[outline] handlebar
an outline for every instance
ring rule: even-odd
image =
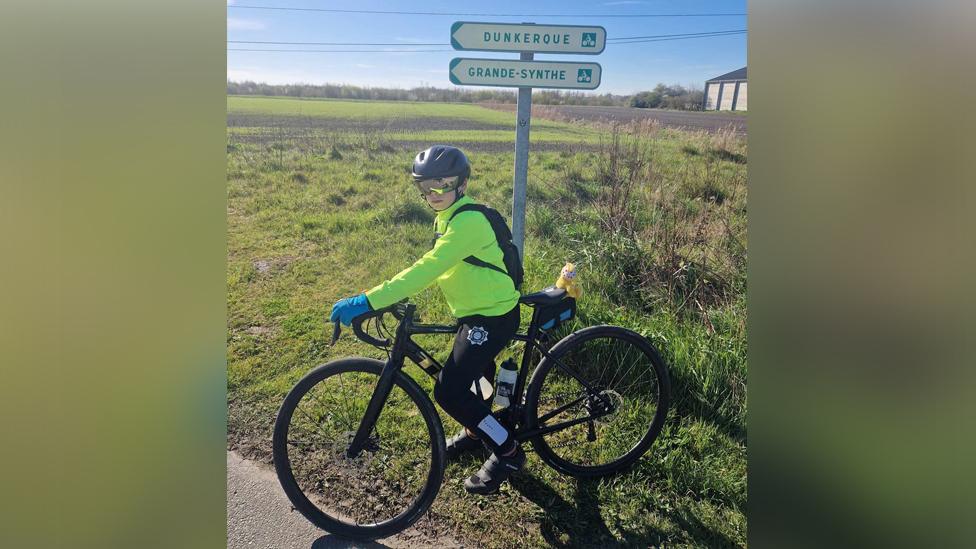
[[[406,316],[407,300],[403,300],[389,306],[374,311],[370,311],[353,318],[351,322],[351,326],[357,338],[371,345],[379,347],[388,347],[391,343],[389,339],[378,339],[371,336],[364,330],[362,325],[367,321],[373,318],[380,317],[388,312],[400,321]],[[340,335],[342,327],[341,322],[336,321],[334,325],[331,343],[330,345],[334,345],[338,339]]]
[[[391,342],[388,338],[381,340],[372,337],[362,328],[362,324],[372,318],[381,316],[386,311],[382,310],[365,313],[356,317],[352,321],[352,327],[355,334],[359,339],[371,345],[379,347],[385,347],[389,346]]]

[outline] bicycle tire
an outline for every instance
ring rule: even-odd
[[[394,383],[393,391],[402,390],[418,409],[430,439],[431,457],[422,490],[407,508],[390,519],[370,524],[350,523],[348,518],[336,513],[332,516],[319,508],[303,490],[296,478],[289,455],[289,429],[296,410],[303,398],[317,386],[332,377],[347,373],[357,373],[379,377],[385,362],[366,358],[348,358],[327,363],[317,367],[304,376],[290,391],[283,402],[276,418],[272,443],[274,464],[279,481],[287,496],[297,510],[317,527],[341,537],[364,541],[387,537],[407,529],[427,511],[438,493],[443,477],[446,461],[445,439],[441,421],[429,397],[412,378],[402,372],[398,373]],[[380,416],[382,422],[386,406]],[[354,418],[357,426],[360,418]]]
[[[643,355],[654,372],[653,377],[657,384],[656,409],[647,429],[639,439],[621,456],[607,463],[592,465],[577,463],[556,452],[546,437],[558,436],[554,433],[534,437],[531,442],[540,459],[560,472],[571,476],[585,478],[608,476],[621,472],[630,466],[646,453],[662,429],[670,403],[670,380],[666,365],[658,352],[647,339],[633,331],[617,326],[601,325],[582,329],[567,335],[549,350],[550,356],[558,360],[566,358],[589,342],[602,339],[616,339],[634,347]],[[562,370],[554,370],[555,362],[544,356],[531,377],[526,395],[526,423],[529,429],[540,427],[540,397],[547,379],[553,371],[562,374]]]

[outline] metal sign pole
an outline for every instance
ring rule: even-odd
[[[512,210],[512,221],[513,241],[520,253],[520,257],[524,260],[524,237],[527,176],[532,87],[519,87],[517,98],[516,137]],[[530,61],[534,59],[534,54],[530,52],[521,52],[519,60]]]

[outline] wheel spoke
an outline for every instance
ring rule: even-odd
[[[626,375],[632,370],[637,361],[635,360],[623,375],[619,377],[619,381],[620,380],[626,379]],[[617,380],[618,382],[618,377],[614,376],[613,380],[608,385],[608,387],[615,387]],[[621,363],[626,363],[624,359],[626,359],[630,354],[630,348],[627,349],[625,356],[621,359]]]
[[[307,497],[307,502],[293,500],[296,506],[310,503],[331,520],[366,530],[393,520],[407,521],[407,511],[421,504],[431,474],[443,474],[432,470],[433,426],[427,422],[436,413],[428,400],[422,405],[423,393],[411,394],[398,384],[394,385],[361,454],[355,458],[348,458],[344,451],[353,438],[355,425],[352,417],[375,390],[379,372],[347,367],[326,374],[308,389],[295,404],[285,435],[279,443],[276,433],[275,453],[286,452],[293,477],[298,489]]]
[[[321,405],[326,409],[328,409],[331,407],[329,405],[322,401],[317,392],[312,394],[312,397]],[[348,409],[346,408],[342,408],[343,412],[344,417],[348,411]],[[340,377],[340,383],[341,381],[341,375]],[[309,392],[312,393],[312,391]]]
[[[535,394],[533,413],[539,425],[558,417],[560,421],[599,416],[584,422],[542,435],[541,440],[548,452],[539,452],[546,459],[556,459],[561,466],[580,471],[602,468],[607,470],[636,458],[635,451],[642,451],[642,443],[657,435],[655,419],[659,416],[660,381],[649,343],[643,346],[635,342],[632,335],[626,335],[622,329],[602,327],[584,330],[573,335],[574,341],[562,347],[538,374],[542,376]],[[580,383],[553,365],[556,360],[573,367],[600,394],[591,394],[582,388]],[[643,389],[649,384],[656,389],[650,392]],[[604,413],[603,406],[610,406],[612,411]]]
[[[649,369],[641,373],[639,377],[624,388],[617,391],[622,394],[626,391],[633,387],[637,385],[640,380],[651,370]],[[652,377],[651,379],[653,379],[653,375]]]
[[[348,398],[343,380],[343,376],[341,374],[338,376],[343,399],[346,405],[343,409],[345,413],[349,411]],[[344,413],[347,420],[346,426],[348,430],[352,430],[352,418]]]
[[[584,395],[569,403],[549,412],[546,414],[538,418],[539,423],[541,424],[556,416],[560,413],[573,406],[583,401],[587,397]]]
[[[298,411],[307,418],[312,425],[324,436],[328,437],[328,435],[322,428],[320,422],[312,418],[305,410],[301,408],[297,408]]]

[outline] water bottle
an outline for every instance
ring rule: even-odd
[[[424,356],[419,364],[420,367],[426,372],[433,377],[436,377],[440,370],[432,358],[428,356]]]
[[[494,404],[502,408],[507,408],[510,404],[510,399],[514,394],[518,371],[517,365],[510,357],[502,363],[499,369],[496,385],[497,389],[494,400]]]

